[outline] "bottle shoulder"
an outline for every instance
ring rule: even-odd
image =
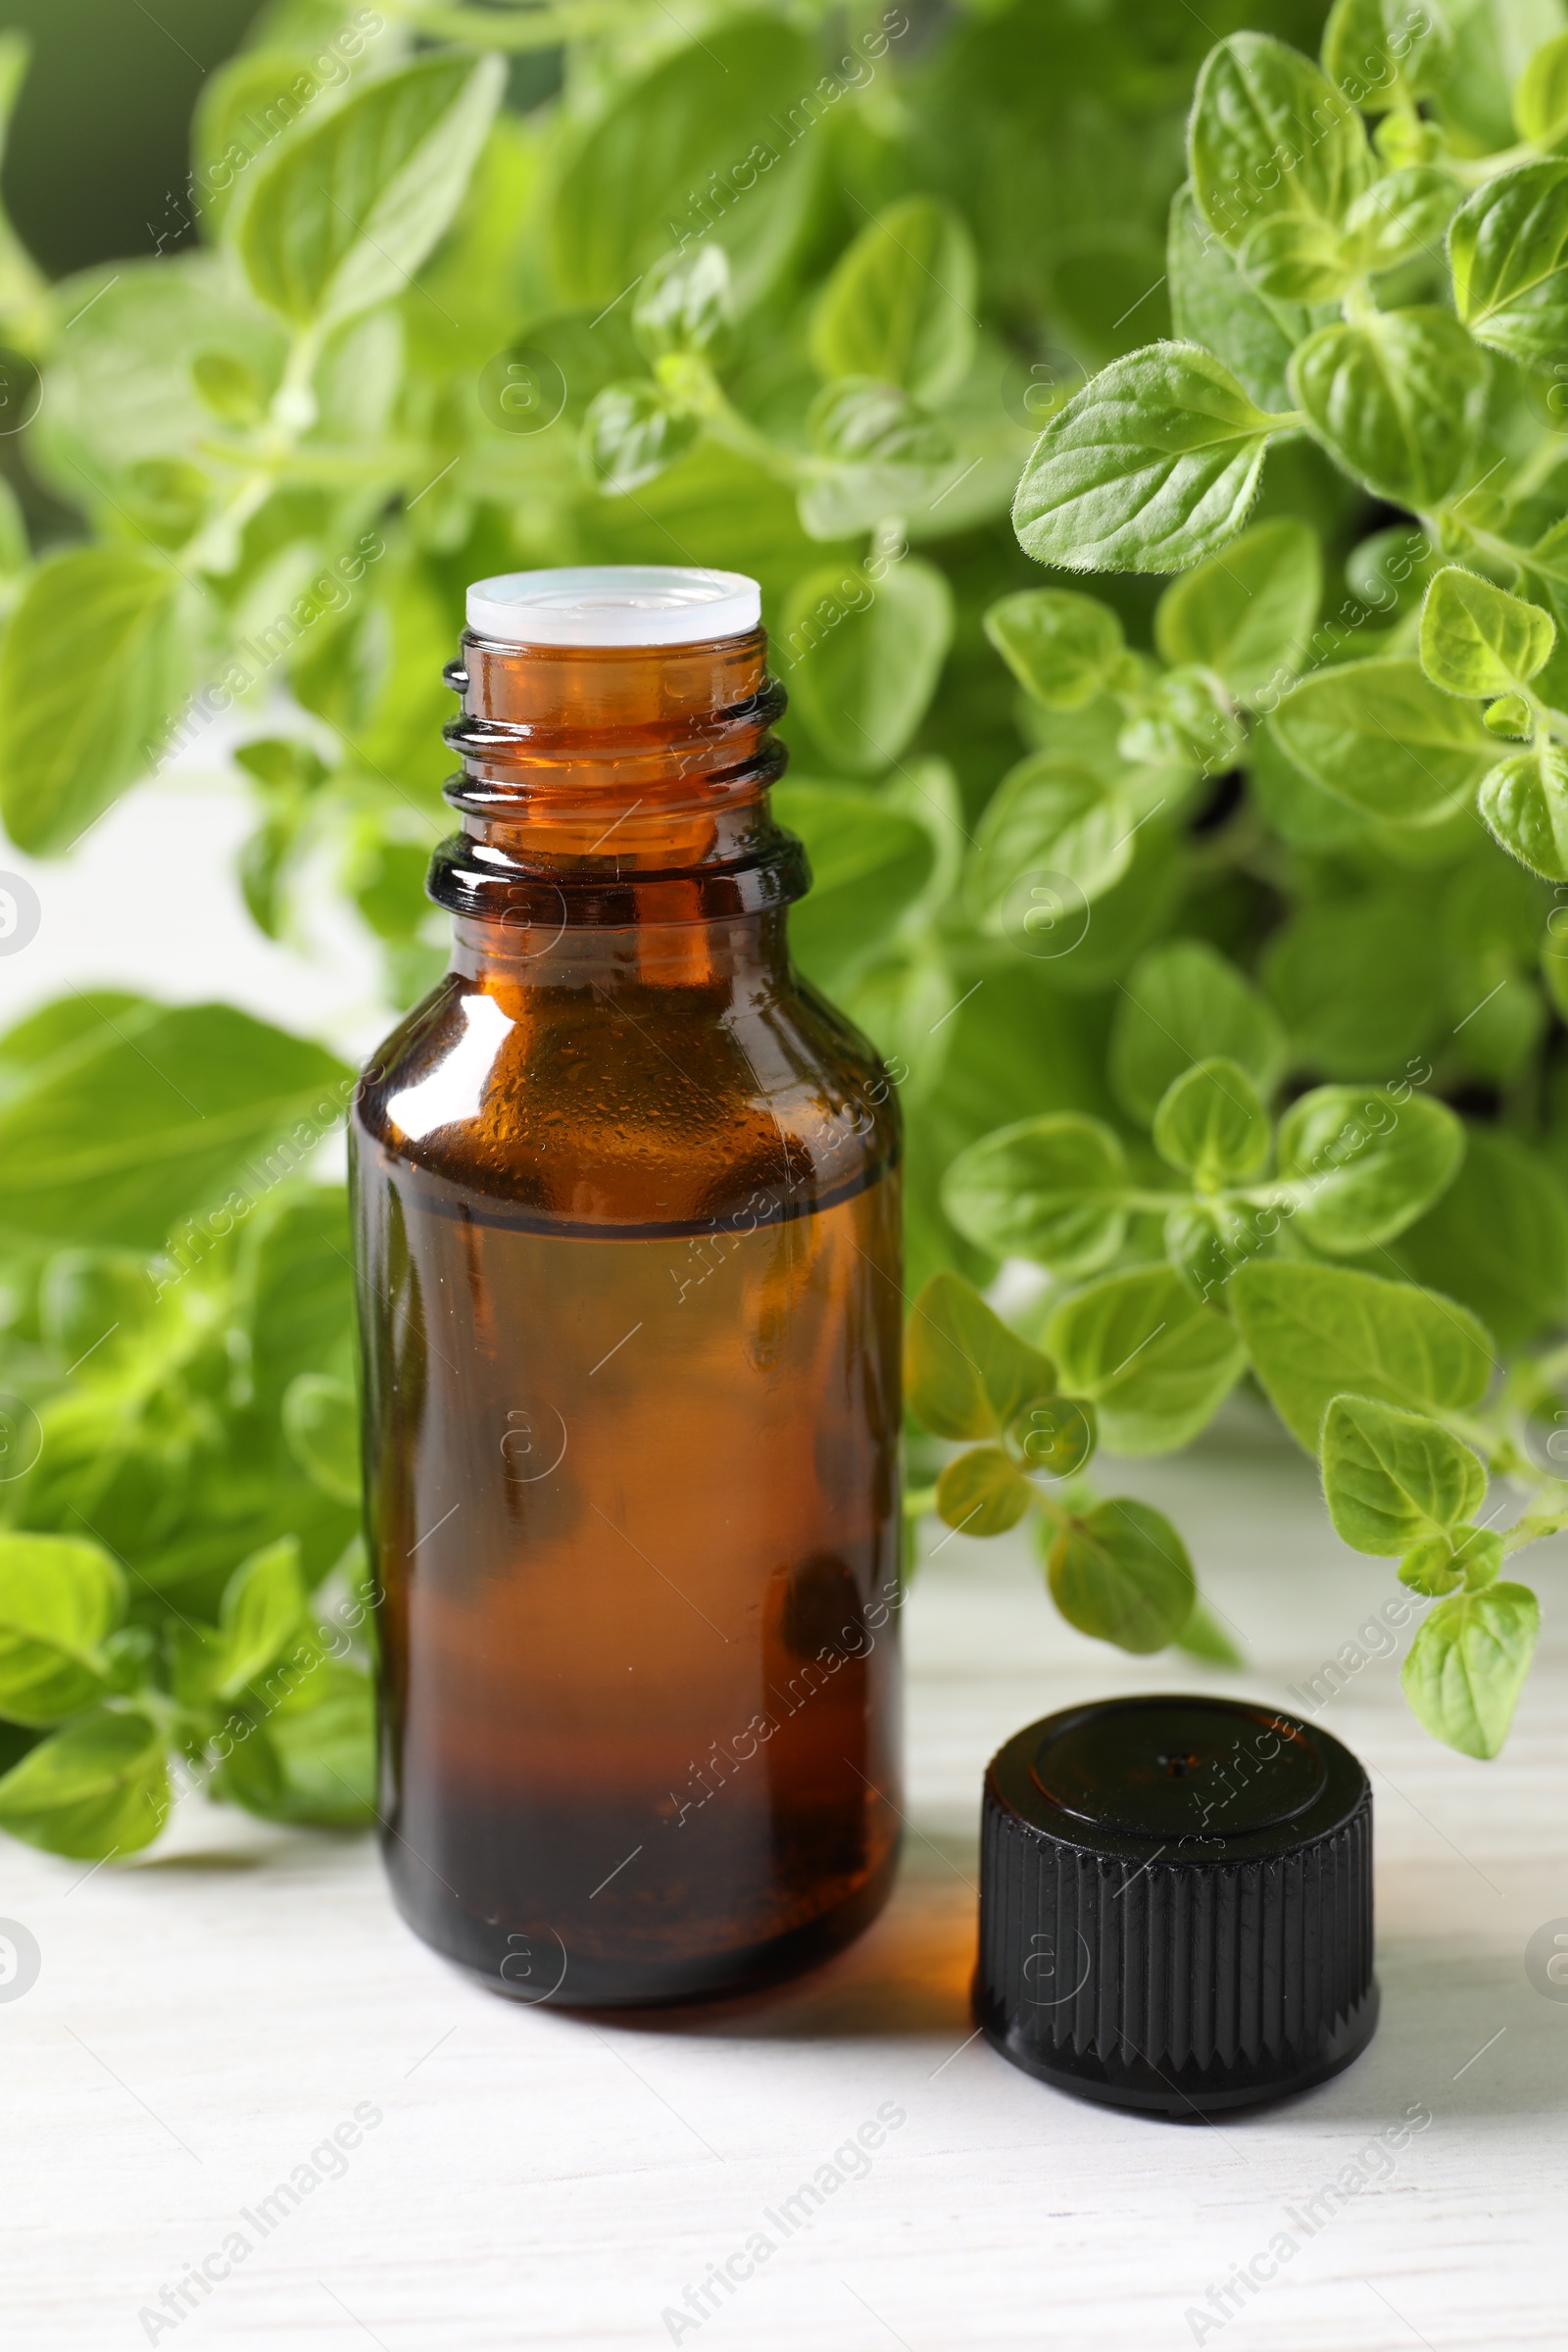
[[[453,972],[398,1025],[368,1064],[354,1100],[358,1158],[454,1197],[508,1203],[550,1219],[594,1225],[697,1222],[727,1213],[759,1193],[812,1207],[857,1191],[899,1161],[902,1134],[895,1091],[874,1050],[817,991],[799,981],[709,988],[505,987]]]

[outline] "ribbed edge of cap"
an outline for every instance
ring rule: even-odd
[[[470,585],[466,598],[467,626],[474,634],[493,641],[521,645],[595,648],[670,646],[705,642],[749,633],[760,624],[760,583],[744,574],[692,567],[645,565],[557,567],[496,576]]]
[[[997,1810],[985,1824],[981,1947],[975,1986],[976,2016],[1008,2057],[1065,2087],[1167,2112],[1245,2103],[1281,2094],[1330,2073],[1363,2047],[1377,2015],[1372,1966],[1370,1801],[1342,1831],[1299,1853],[1226,1868],[1157,1864],[1143,1871],[1042,1839]]]

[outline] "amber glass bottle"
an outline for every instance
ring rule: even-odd
[[[463,763],[447,790],[465,828],[436,854],[430,892],[455,916],[453,968],[374,1056],[356,1097],[352,1140],[364,1367],[368,1539],[381,1600],[383,1848],[397,1902],[421,1936],[504,1992],[578,2005],[664,2001],[741,1990],[815,1962],[858,1933],[886,1898],[898,1850],[899,1126],[886,1076],[867,1044],[790,967],[785,908],[808,884],[801,846],[771,820],[767,791],[784,767],[755,584],[729,574],[617,568],[515,575],[471,590],[450,738]]]

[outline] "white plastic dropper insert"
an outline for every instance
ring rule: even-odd
[[[601,647],[657,647],[706,642],[751,632],[760,624],[760,593],[758,581],[739,573],[691,567],[648,565],[604,565],[543,569],[496,576],[470,585],[466,598],[467,627],[479,638],[523,646]]]

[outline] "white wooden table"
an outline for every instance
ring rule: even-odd
[[[950,1542],[922,1575],[908,1610],[910,1801],[906,1871],[886,1916],[851,1952],[795,1987],[742,2003],[612,2026],[501,2001],[462,1982],[396,1921],[370,1844],[275,1834],[198,1804],[143,1863],[91,1874],[0,1840],[0,1914],[30,1927],[43,1956],[37,1984],[0,2008],[0,2341],[17,2352],[289,2344],[295,2352],[523,2352],[701,2343],[702,2351],[985,2352],[1214,2345],[1235,2352],[1562,2345],[1568,2245],[1568,2007],[1535,1990],[1522,1964],[1531,1932],[1568,1910],[1568,1621],[1545,1574],[1545,1649],[1504,1758],[1486,1768],[1435,1747],[1402,1709],[1394,1657],[1369,1662],[1322,1715],[1374,1774],[1383,2025],[1360,2063],[1297,2102],[1201,2125],[1153,2122],[1056,2094],[969,2038],[976,1811],[983,1763],[1008,1733],[1060,1704],[1099,1692],[1208,1683],[1281,1703],[1396,1589],[1389,1565],[1355,1560],[1334,1543],[1303,1460],[1244,1413],[1186,1460],[1129,1468],[1122,1483],[1177,1515],[1215,1601],[1245,1634],[1251,1665],[1237,1681],[1091,1644],[1056,1620],[1022,1545]],[[1383,2173],[1342,2203],[1319,2192],[1412,2106],[1431,2117]],[[779,2206],[826,2164],[844,2178],[809,2223],[783,2229]],[[683,2296],[735,2255],[744,2278],[697,2322]],[[1279,2275],[1248,2297],[1207,2294],[1258,2256]],[[877,2116],[900,2119],[869,2157],[836,2156]],[[205,2261],[212,2283],[185,2307],[159,2297]],[[1315,2231],[1288,2222],[1317,2199]],[[1267,2251],[1290,2229],[1292,2259]]]

